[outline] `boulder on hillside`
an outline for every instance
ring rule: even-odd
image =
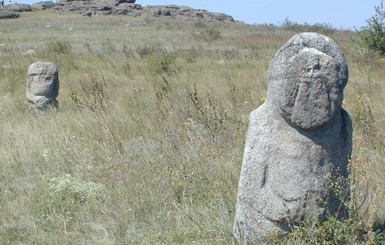
[[[120,4],[114,8],[114,12],[118,14],[127,15],[133,15],[135,14],[133,8],[135,7],[135,3],[134,6],[130,3],[122,3]]]
[[[16,12],[28,12],[32,11],[31,5],[27,4],[8,4],[10,5],[6,5],[5,8],[6,10]]]
[[[54,3],[51,1],[42,1],[34,3],[31,6],[32,10],[44,10],[49,9],[55,7],[55,3]]]
[[[220,13],[213,13],[209,16],[214,20],[216,20],[222,22],[234,22],[234,20],[232,16],[226,14]]]
[[[116,0],[116,2],[120,4],[123,3],[135,4],[136,0]],[[135,6],[134,4],[133,6]]]
[[[21,17],[19,16],[21,15],[12,11],[4,10],[6,9],[1,8],[0,11],[0,19],[9,19]]]
[[[76,12],[87,16],[100,15],[105,15],[109,14],[116,15],[145,16],[153,16],[169,18],[190,19],[201,19],[213,22],[234,22],[234,19],[230,16],[225,14],[209,12],[209,11],[201,9],[194,9],[188,6],[168,5],[155,5],[142,7],[140,4],[136,4],[134,0],[58,0],[53,8],[60,11],[65,11]]]

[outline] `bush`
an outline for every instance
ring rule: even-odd
[[[52,53],[56,55],[64,54],[68,54],[71,53],[72,49],[72,48],[71,44],[67,41],[58,40],[54,38],[50,38],[49,42],[47,44],[47,48],[48,52]]]
[[[149,70],[155,73],[155,74],[166,73],[170,74],[178,72],[177,71],[176,62],[177,58],[176,54],[172,53],[170,53],[164,50],[162,53],[153,55],[148,58]]]
[[[51,179],[49,187],[52,195],[56,196],[62,199],[71,199],[75,203],[84,203],[88,199],[92,197],[100,198],[104,196],[104,186],[93,182],[89,182],[81,181],[75,179],[68,174],[64,175],[66,176]]]
[[[216,27],[212,26],[208,26],[207,24],[200,22],[196,22],[195,25],[196,29],[197,28],[202,30],[198,33],[193,33],[194,38],[197,40],[201,40],[209,42],[219,40],[221,37],[221,33]]]
[[[381,55],[385,55],[385,12],[383,2],[379,6],[375,6],[375,15],[366,21],[368,25],[361,30],[357,32],[363,45],[369,49],[379,53]]]
[[[69,88],[70,92],[70,96],[73,101],[77,106],[81,110],[85,109],[89,109],[89,110],[94,112],[103,109],[107,106],[108,100],[108,96],[106,90],[107,83],[102,73],[100,77],[92,72],[88,74],[89,80],[79,80],[80,88],[71,87]]]

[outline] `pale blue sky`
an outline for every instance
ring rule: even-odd
[[[205,9],[210,11],[225,13],[231,15],[237,20],[241,20],[247,23],[251,24],[255,23],[259,24],[264,23],[281,24],[287,16],[293,22],[314,24],[315,23],[327,23],[332,25],[337,28],[353,29],[362,27],[366,25],[365,20],[374,15],[374,6],[379,5],[382,0],[320,0],[316,1],[302,0],[210,0],[137,0],[135,1],[143,6],[150,5],[163,5],[167,4],[186,5],[195,8]],[[39,1],[41,0],[15,0],[19,3],[30,3]]]

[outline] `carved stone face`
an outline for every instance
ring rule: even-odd
[[[313,129],[325,125],[340,111],[343,98],[343,88],[345,84],[339,80],[338,73],[340,69],[339,64],[336,64],[333,58],[313,48],[305,48],[297,55],[290,60],[291,65],[288,67],[286,76],[287,82],[282,84],[284,93],[282,97],[278,99],[278,107],[282,116],[296,126],[305,129]]]
[[[336,44],[332,41],[319,34],[311,33],[305,34],[305,37],[297,36],[293,38],[278,52],[271,65],[268,72],[269,85],[268,98],[274,101],[281,114],[289,123],[298,128],[306,130],[312,130],[323,126],[327,124],[340,112],[343,98],[343,90],[347,81],[347,64],[342,54]]]

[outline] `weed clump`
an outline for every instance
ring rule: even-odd
[[[321,33],[326,35],[330,35],[334,33],[336,30],[334,27],[329,24],[325,23],[308,24],[308,23],[301,24],[291,21],[290,21],[287,17],[281,25],[281,28],[285,30],[297,32],[314,32]]]
[[[47,52],[52,53],[56,55],[59,55],[68,54],[72,52],[72,48],[71,44],[67,41],[62,40],[58,40],[54,38],[50,38],[47,44]]]
[[[200,21],[196,22],[195,21],[194,27],[199,30],[199,32],[193,34],[194,38],[198,40],[201,40],[210,42],[218,40],[221,38],[221,33],[215,26],[209,25],[204,22]]]
[[[106,89],[107,84],[103,75],[99,77],[93,73],[88,74],[89,81],[79,80],[80,89],[74,87],[70,88],[70,96],[72,100],[76,105],[80,109],[87,109],[94,112],[98,110],[103,109],[107,106],[108,98],[107,94]]]
[[[50,179],[50,185],[49,183],[50,194],[61,199],[69,199],[76,203],[82,204],[86,201],[91,198],[103,198],[104,196],[105,189],[103,185],[92,182],[88,182],[82,181],[77,180],[68,174],[64,175],[65,176]]]

